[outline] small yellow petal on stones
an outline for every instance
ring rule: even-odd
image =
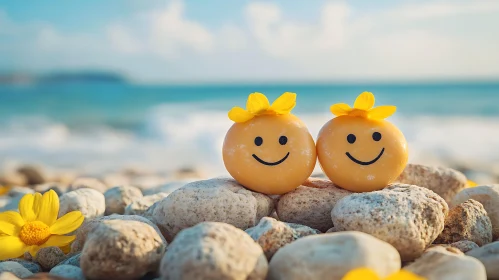
[[[8,194],[11,188],[12,187],[6,186],[0,186],[0,196],[2,196]]]
[[[393,274],[383,280],[426,280],[426,279],[411,272],[406,270],[401,270],[394,274]]]
[[[50,228],[51,235],[52,234],[54,234],[61,235],[70,233],[74,231],[78,228],[80,227],[84,220],[84,217],[80,211],[73,211],[66,214],[57,220]]]
[[[374,107],[375,102],[375,98],[373,94],[370,92],[363,92],[357,97],[354,104],[354,108],[362,110],[366,110],[366,111]]]
[[[467,187],[470,188],[478,186],[479,185],[475,182],[471,180],[467,180]]]
[[[342,279],[343,280],[381,280],[381,279],[376,273],[376,272],[371,269],[367,268],[359,268],[351,271],[346,274]]]
[[[270,108],[272,110],[278,114],[287,114],[291,112],[292,110],[296,105],[296,93],[286,92],[285,92],[273,102]]]
[[[228,114],[229,119],[237,123],[242,123],[248,121],[254,117],[254,115],[252,114],[240,107],[235,107],[231,109]]]
[[[369,118],[379,120],[385,119],[392,115],[396,112],[396,106],[388,105],[384,105],[386,106],[379,106],[370,110],[369,109],[368,116]]]
[[[270,103],[265,95],[261,93],[256,92],[251,94],[250,94],[248,98],[246,108],[248,112],[254,115],[257,114],[267,111],[270,107]]]
[[[339,116],[348,115],[352,110],[352,109],[348,104],[344,103],[339,103],[332,105],[330,108],[331,111],[334,115]]]
[[[43,195],[39,208],[39,211],[37,219],[42,222],[49,226],[51,226],[57,220],[59,209],[59,199],[57,194],[54,190],[50,190]]]

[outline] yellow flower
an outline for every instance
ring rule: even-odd
[[[333,114],[337,116],[342,116],[346,115],[356,117],[361,117],[365,118],[381,120],[387,118],[393,114],[394,114],[396,110],[396,106],[392,106],[390,105],[374,107],[375,99],[374,95],[370,92],[364,92],[359,95],[355,101],[353,109],[348,104],[344,103],[340,103],[332,105],[330,109]]]
[[[478,186],[479,185],[475,182],[470,180],[467,180],[467,188],[470,188]]]
[[[351,271],[344,276],[341,280],[425,280],[426,278],[421,277],[409,271],[403,269],[385,278],[382,278],[377,275],[376,272],[371,269],[367,268],[359,268]]]
[[[249,95],[246,106],[246,110],[240,107],[235,107],[230,110],[228,114],[229,119],[237,123],[240,123],[248,121],[259,115],[280,115],[289,114],[296,104],[296,93],[286,92],[278,98],[270,105],[269,101],[265,95],[261,93],[256,92]]]
[[[0,186],[0,196],[2,196],[8,194],[11,188],[10,186]]]
[[[84,217],[80,211],[75,211],[68,213],[57,220],[59,209],[59,199],[56,193],[51,190],[42,195],[40,193],[32,194],[26,194],[21,200],[19,204],[19,212],[11,211],[0,213],[0,260],[19,257],[28,251],[33,257],[42,248],[51,246],[64,247],[70,244],[76,237],[64,235],[75,231],[83,223]]]

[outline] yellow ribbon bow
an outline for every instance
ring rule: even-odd
[[[381,120],[385,119],[394,114],[396,110],[396,106],[392,106],[390,105],[374,107],[375,99],[374,95],[370,92],[363,92],[356,98],[353,109],[348,104],[344,103],[340,103],[332,105],[330,109],[333,114],[337,116],[342,116],[346,115],[356,117],[362,117],[372,119]]]
[[[239,107],[234,107],[229,111],[228,116],[231,120],[237,123],[241,123],[246,122],[252,119],[257,116],[264,115],[282,115],[289,114],[296,105],[296,93],[286,92],[279,97],[270,105],[270,104],[267,98],[264,94],[257,92],[250,94],[247,101],[246,109]]]

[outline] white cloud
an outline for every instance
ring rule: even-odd
[[[112,48],[117,51],[124,54],[136,54],[143,51],[143,47],[140,41],[130,34],[129,30],[121,24],[111,24],[107,29],[107,35],[110,42]]]

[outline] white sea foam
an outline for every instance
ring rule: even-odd
[[[12,120],[4,125],[0,137],[0,159],[3,164],[14,162],[41,164],[57,168],[79,169],[89,173],[102,173],[130,166],[143,166],[154,171],[170,172],[186,166],[200,168],[206,173],[214,176],[226,174],[222,160],[221,149],[225,133],[232,124],[225,112],[191,110],[170,105],[164,105],[153,108],[137,130],[124,130],[103,126],[80,128],[70,128],[60,122],[42,117],[20,118]],[[411,162],[455,161],[479,163],[499,162],[499,117],[438,117],[434,116],[406,117],[399,114],[390,119],[403,131],[409,143]],[[333,116],[327,113],[319,114],[299,114],[315,138],[323,124]]]

